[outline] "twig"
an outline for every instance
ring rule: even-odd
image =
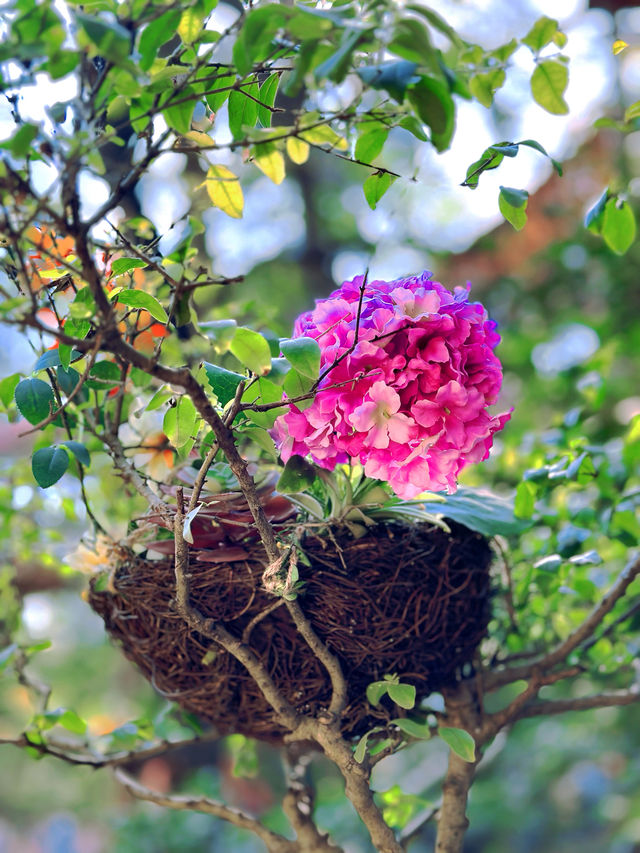
[[[45,427],[59,416],[73,400],[83,386],[94,364],[102,342],[99,331],[93,340],[95,342],[93,347],[89,354],[89,359],[83,372],[65,402],[60,405],[56,410],[51,412],[49,416],[28,430],[20,434],[21,438]]]
[[[607,694],[599,694],[563,700],[551,700],[541,701],[524,706],[513,719],[517,720],[540,716],[553,715],[573,711],[586,710],[605,707],[624,706],[640,702],[640,690],[636,688]]]
[[[527,680],[536,671],[546,672],[565,660],[569,654],[590,638],[606,616],[624,595],[631,584],[640,574],[640,559],[635,559],[626,566],[607,593],[597,604],[586,619],[566,639],[550,652],[520,666],[508,667],[487,674],[485,682],[485,690],[489,692],[518,680]]]
[[[330,841],[327,835],[319,831],[313,819],[314,792],[307,778],[307,770],[311,756],[302,744],[291,744],[284,750],[283,761],[287,785],[287,791],[282,803],[283,810],[295,832],[300,853],[342,853],[341,849]]]
[[[332,687],[332,697],[327,711],[331,718],[331,722],[339,726],[341,715],[347,705],[347,683],[344,677],[340,663],[337,657],[331,653],[327,647],[317,635],[309,621],[304,614],[297,600],[287,600],[286,605],[290,615],[295,624],[297,629],[315,655],[320,661],[329,674]]]
[[[156,792],[144,786],[121,768],[116,768],[114,774],[116,778],[134,798],[154,803],[165,808],[176,810],[199,811],[222,819],[240,828],[248,830],[259,837],[265,844],[269,853],[300,853],[297,844],[270,830],[256,819],[240,811],[217,801],[204,797],[199,797],[184,795],[167,795]]]
[[[19,748],[29,748],[35,750],[40,754],[51,756],[70,764],[92,767],[98,769],[105,767],[115,767],[141,761],[185,747],[217,740],[219,736],[217,732],[213,732],[211,737],[205,735],[179,741],[163,741],[153,746],[138,750],[130,750],[104,756],[90,751],[84,752],[78,752],[74,746],[60,745],[50,742],[38,743],[32,743],[24,733],[16,738],[0,738],[0,745],[13,745]]]
[[[275,712],[278,722],[293,733],[298,727],[299,720],[294,708],[286,701],[265,667],[253,650],[235,637],[221,625],[216,625],[212,619],[207,619],[189,604],[188,548],[183,537],[184,514],[183,491],[180,487],[177,491],[177,509],[174,520],[176,596],[176,610],[191,628],[221,646],[244,666],[252,677]]]

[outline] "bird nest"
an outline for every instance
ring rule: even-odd
[[[392,673],[416,687],[418,701],[433,691],[456,682],[485,634],[489,618],[491,551],[484,537],[452,522],[450,534],[435,526],[394,523],[375,526],[356,540],[346,528],[333,528],[328,535],[308,533],[301,544],[309,564],[298,563],[302,587],[298,602],[318,635],[340,661],[348,686],[348,702],[341,723],[343,734],[354,737],[399,715],[400,710],[386,699],[374,707],[366,699],[366,685]],[[176,611],[174,563],[170,555],[153,561],[122,551],[107,590],[99,591],[94,581],[89,594],[90,605],[105,621],[106,629],[159,692],[189,711],[214,723],[222,733],[236,732],[271,742],[280,742],[285,733],[252,677],[232,655],[188,627]],[[328,674],[296,629],[284,601],[265,590],[261,582],[267,558],[259,542],[243,543],[242,556],[222,562],[220,551],[194,553],[189,570],[190,603],[206,618],[222,624],[257,654],[286,700],[301,714],[313,714],[328,707],[332,691]]]

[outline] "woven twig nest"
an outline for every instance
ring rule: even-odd
[[[377,525],[356,540],[346,528],[334,528],[330,534],[307,534],[302,546],[310,565],[298,564],[303,587],[298,602],[319,636],[340,660],[349,687],[348,704],[341,723],[344,735],[356,736],[398,715],[399,709],[384,701],[373,708],[364,695],[368,684],[392,673],[416,687],[418,700],[458,679],[462,666],[470,661],[488,625],[491,551],[484,537],[452,522],[450,534],[434,526],[394,523]],[[92,608],[103,617],[108,633],[121,643],[124,652],[163,695],[211,722],[223,733],[235,732],[277,743],[285,733],[275,720],[272,710],[243,666],[221,648],[189,629],[174,608],[175,581],[172,557],[152,561],[131,555],[121,557],[112,574],[111,591],[97,591],[93,583],[89,597]],[[196,552],[189,568],[191,604],[205,617],[221,623],[259,655],[285,698],[301,713],[314,713],[328,706],[332,692],[328,675],[296,629],[282,600],[264,590],[261,583],[266,560],[260,543],[242,543],[242,557],[220,562],[221,550]]]

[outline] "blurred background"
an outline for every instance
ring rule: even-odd
[[[623,3],[547,0],[438,1],[428,4],[449,19],[462,37],[492,48],[524,34],[542,13],[558,19],[570,54],[569,117],[553,117],[535,105],[528,94],[531,56],[524,49],[513,56],[517,69],[490,109],[459,101],[458,128],[451,151],[437,156],[400,129],[392,132],[383,164],[408,177],[398,180],[373,212],[364,201],[359,167],[317,150],[303,167],[292,167],[282,186],[257,176],[245,190],[245,217],[238,222],[209,207],[195,188],[204,175],[185,153],[171,154],[124,203],[119,217],[145,216],[167,252],[179,241],[187,209],[205,224],[199,248],[217,274],[245,277],[242,282],[200,295],[202,312],[212,319],[231,317],[287,335],[296,316],[346,279],[370,269],[370,278],[394,278],[428,269],[449,288],[468,282],[500,326],[505,379],[501,407],[514,406],[514,415],[488,462],[464,475],[467,484],[512,489],[540,449],[553,443],[586,397],[599,402],[580,427],[614,456],[626,429],[640,410],[640,249],[637,242],[623,258],[615,255],[583,227],[584,215],[608,186],[627,189],[634,208],[640,195],[640,130],[623,136],[614,129],[593,127],[599,117],[620,118],[626,106],[640,97],[640,8]],[[33,486],[29,467],[30,441],[0,413],[0,547],[7,552],[0,569],[0,635],[19,621],[21,638],[53,643],[35,659],[32,672],[55,687],[50,706],[72,707],[87,720],[94,736],[118,730],[121,744],[147,719],[159,719],[155,729],[171,737],[190,733],[195,723],[174,712],[106,639],[102,624],[81,598],[85,579],[65,560],[88,526],[74,480],[67,478],[46,494]],[[469,803],[468,853],[633,853],[640,850],[640,727],[635,709],[607,709],[519,723],[506,744],[498,738],[483,764]],[[259,853],[260,843],[204,815],[167,811],[131,800],[106,772],[71,767],[49,758],[35,762],[11,747],[3,747],[0,780],[0,852],[5,853],[226,853]],[[258,814],[274,829],[284,828],[277,804],[283,789],[277,752],[237,736],[145,762],[141,779],[153,789],[199,791]],[[391,819],[420,814],[435,799],[446,756],[442,743],[420,744],[380,764],[375,780]],[[318,820],[349,853],[371,853],[332,769],[319,761],[312,766],[318,789]],[[96,459],[86,483],[97,515],[114,535],[121,535],[141,505],[126,496],[104,460]],[[491,142],[535,138],[566,167],[563,178],[551,173],[549,161],[529,149],[483,177],[475,192],[460,186],[468,167]],[[0,738],[20,731],[34,711],[27,688],[6,679],[0,687]],[[499,184],[530,190],[527,226],[519,234],[501,220],[497,202]],[[33,358],[23,338],[2,333],[0,359],[15,370]],[[107,197],[104,181],[86,174],[86,208]],[[327,107],[348,96],[349,80],[323,95]],[[227,135],[225,106],[213,125],[219,141]],[[630,43],[623,55],[614,58],[610,45],[619,37]],[[414,850],[431,849],[429,830],[416,841]],[[215,15],[234,17],[233,7],[220,4]],[[24,95],[35,118],[43,105]],[[234,153],[217,158],[233,167]],[[8,582],[17,570],[17,587]]]

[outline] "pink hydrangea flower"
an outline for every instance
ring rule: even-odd
[[[318,465],[330,469],[351,459],[359,460],[368,476],[388,482],[397,495],[409,499],[427,490],[455,492],[459,472],[467,464],[488,458],[494,433],[502,429],[511,413],[491,414],[487,408],[497,401],[503,371],[494,350],[500,339],[482,304],[468,302],[469,286],[451,292],[425,274],[391,282],[381,281],[364,282],[362,276],[345,283],[325,299],[317,300],[315,309],[300,316],[294,326],[294,337],[305,336],[315,339],[321,348],[321,383],[312,405],[303,411],[293,405],[276,420],[273,435],[284,462],[293,455],[310,455]]]

